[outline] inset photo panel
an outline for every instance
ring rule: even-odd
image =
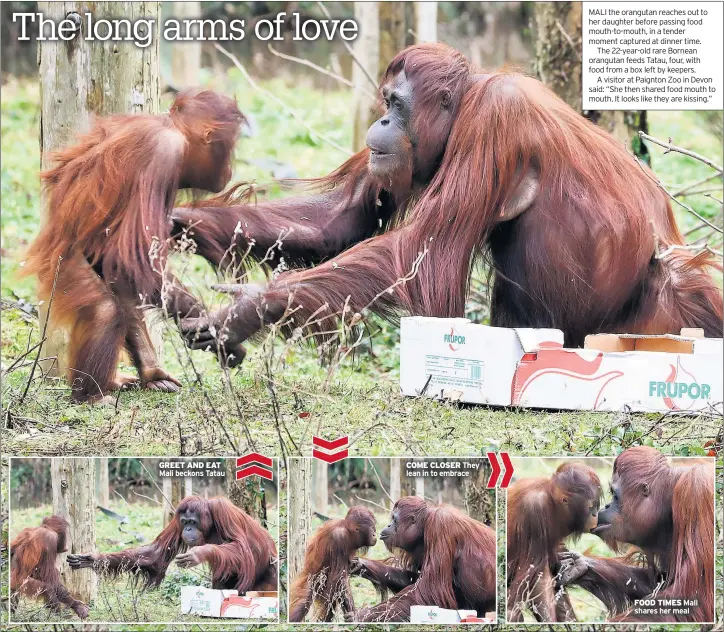
[[[494,623],[496,618],[496,490],[485,488],[491,472],[487,458],[401,458],[350,458],[331,464],[310,457],[289,460],[288,551],[289,619],[291,623],[375,622],[380,623]]]
[[[715,458],[669,457],[653,447],[639,446],[626,449],[615,457],[513,458],[515,477],[507,492],[506,556],[507,576],[507,623],[571,622],[592,623],[714,623],[715,578]]]
[[[246,474],[249,468],[237,468],[237,459],[196,457],[100,458],[10,458],[10,622],[31,624],[60,622],[149,623],[222,623],[277,622],[279,617],[278,546],[278,461],[254,469],[260,474],[237,479],[237,471]]]

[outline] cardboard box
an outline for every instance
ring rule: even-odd
[[[459,610],[445,609],[434,606],[411,606],[410,613],[410,623],[417,624],[451,624],[467,622],[485,622],[481,619],[478,621],[477,612],[473,610]]]
[[[698,331],[684,330],[682,335],[651,336],[627,334],[606,334],[587,337],[585,349],[568,349],[563,347],[563,333],[556,329],[498,328],[475,324],[466,319],[443,319],[408,316],[401,321],[400,385],[403,395],[433,397],[470,403],[552,409],[616,411],[626,406],[633,411],[656,412],[705,410],[721,404],[724,399],[723,370],[723,340],[703,338]]]
[[[201,616],[221,618],[278,620],[278,593],[265,593],[251,592],[241,596],[234,590],[219,590],[193,586],[183,586],[181,590],[181,613]]]

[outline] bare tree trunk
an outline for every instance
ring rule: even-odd
[[[580,2],[540,2],[535,4],[536,46],[536,69],[539,79],[577,111],[581,111],[582,70],[581,53],[582,31],[582,6]]]
[[[390,477],[389,496],[393,505],[401,496],[401,485],[402,469],[401,471],[402,460],[398,458],[390,458]]]
[[[201,66],[201,57],[202,43],[197,38],[193,41],[181,42],[172,42],[171,47],[171,62],[173,87],[179,90],[197,85],[199,81]],[[201,4],[197,1],[173,2],[173,17],[180,21],[187,19],[197,19],[201,17]],[[198,26],[191,30],[193,37],[198,37]]]
[[[424,498],[425,494],[425,484],[424,486],[425,479],[422,477],[417,477],[413,480],[415,480],[415,495]]]
[[[162,501],[163,523],[164,528],[170,524],[174,517],[176,509],[182,499],[183,489],[182,480],[168,477],[162,479],[162,487],[163,497]]]
[[[478,471],[473,475],[465,479],[465,504],[468,515],[473,518],[490,526],[495,526],[495,491],[487,489],[487,484],[491,471],[487,461],[481,459]]]
[[[313,465],[313,494],[312,509],[317,512],[325,516],[328,516],[328,464],[322,460],[315,459]]]
[[[267,528],[267,514],[265,488],[261,478],[257,476],[253,476],[237,482],[235,476],[236,472],[235,459],[230,458],[226,460],[226,490],[227,498],[235,505],[239,507],[256,520],[265,528]]]
[[[193,495],[193,478],[189,477],[188,477],[184,479],[184,498],[188,497]]]
[[[406,19],[405,3],[401,2],[380,2],[379,9],[380,50],[379,54],[380,62],[380,70],[385,69],[395,56],[406,46],[408,26]]]
[[[101,457],[97,459],[97,466],[98,470],[97,475],[98,484],[97,493],[97,504],[103,507],[108,508],[110,504],[109,474],[108,461],[108,457]]]
[[[51,460],[51,476],[53,499],[53,513],[65,518],[69,524],[68,552],[76,554],[92,552],[96,549],[95,536],[95,464],[93,458],[62,458],[56,457]],[[91,568],[78,571],[71,571],[65,562],[66,553],[59,555],[62,581],[71,594],[87,604],[97,596],[97,576]]]
[[[72,41],[44,42],[38,45],[38,58],[41,95],[41,118],[40,131],[41,169],[49,167],[48,153],[72,142],[77,134],[88,129],[92,115],[104,115],[123,112],[157,113],[159,106],[159,79],[158,74],[159,38],[154,36],[154,43],[145,48],[138,47],[133,42],[89,41],[77,34]],[[38,2],[38,9],[45,17],[58,21],[75,14],[85,29],[85,13],[92,13],[95,19],[119,17],[128,18],[133,22],[141,18],[159,20],[159,2]],[[43,364],[43,369],[53,376],[63,373],[65,362],[66,339],[61,331],[50,331],[41,357],[48,358]],[[42,304],[39,309],[41,331],[47,318],[47,304]]]
[[[290,459],[290,475],[288,479],[288,517],[289,531],[288,554],[288,574],[289,582],[293,581],[302,569],[308,540],[312,531],[312,512],[310,503],[312,482],[312,472],[313,466],[312,459],[304,458]]]
[[[433,1],[427,2],[414,2],[415,14],[415,33],[417,42],[433,42],[437,41],[437,21],[438,3]]]
[[[560,97],[577,111],[581,113],[582,103],[582,7],[580,2],[565,2],[540,2],[535,4],[535,18],[537,31],[536,44],[536,68],[539,78]],[[607,131],[643,160],[650,163],[650,157],[647,147],[638,136],[638,131],[647,131],[646,113],[642,111],[604,111],[592,110],[583,113],[587,118]]]
[[[374,112],[375,102],[374,95],[375,89],[367,75],[377,80],[380,72],[380,60],[379,56],[380,42],[379,2],[355,2],[354,7],[354,13],[359,29],[359,35],[355,41],[353,49],[357,59],[364,67],[367,73],[362,70],[357,63],[353,64],[354,115],[353,148],[356,152],[365,146],[365,139],[368,128],[375,118]]]

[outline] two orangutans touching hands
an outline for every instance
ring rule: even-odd
[[[516,73],[479,73],[461,54],[442,44],[421,44],[404,49],[389,65],[378,90],[386,112],[369,130],[366,147],[329,175],[313,181],[313,194],[251,204],[237,200],[233,191],[187,206],[175,207],[176,192],[187,187],[219,193],[231,179],[231,157],[243,118],[233,100],[206,90],[181,92],[165,116],[113,116],[99,120],[76,145],[55,154],[56,165],[42,175],[49,199],[49,219],[31,248],[27,270],[38,275],[41,298],[51,303],[50,320],[71,330],[68,375],[75,401],[102,401],[110,391],[136,381],[149,390],[176,391],[181,384],[160,367],[142,317],[144,306],[160,307],[177,322],[190,348],[216,351],[221,361],[235,367],[245,356],[244,342],[265,326],[276,323],[284,336],[305,330],[324,342],[334,342],[340,323],[357,324],[371,311],[389,319],[404,314],[444,317],[462,317],[473,263],[487,260],[492,270],[491,325],[507,327],[551,327],[563,330],[568,346],[582,345],[585,335],[603,332],[676,333],[683,327],[703,328],[707,335],[721,335],[722,295],[706,268],[721,267],[708,255],[675,248],[684,243],[667,198],[646,167],[637,165],[623,145],[572,109],[537,80]],[[184,236],[194,241],[197,253],[217,268],[241,273],[254,260],[271,269],[282,262],[293,269],[275,276],[265,287],[239,286],[232,305],[208,314],[166,268],[170,243]],[[116,373],[120,349],[127,349],[139,377]]]

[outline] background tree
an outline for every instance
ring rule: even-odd
[[[535,68],[539,78],[560,97],[578,112],[582,112],[582,2],[535,2],[536,52]],[[603,128],[629,147],[640,158],[650,162],[648,149],[638,136],[638,131],[648,132],[646,111],[591,110],[583,113],[590,120]]]
[[[68,553],[83,553],[95,550],[96,546],[95,517],[96,504],[95,495],[95,459],[87,458],[56,458],[51,461],[52,502],[54,514],[65,518],[69,524]],[[66,553],[59,555],[61,562],[60,571],[63,583],[73,596],[88,604],[97,596],[97,575],[90,569],[71,572],[65,561]]]
[[[178,479],[167,477],[162,479],[162,488],[163,496],[162,500],[163,522],[164,528],[170,524],[174,517],[176,508],[182,499],[184,487],[182,479]]]
[[[313,465],[313,489],[312,510],[324,516],[328,516],[328,484],[329,468],[327,463],[321,460],[315,459]]]
[[[97,504],[105,508],[109,507],[110,503],[109,466],[108,457],[101,457],[97,459],[97,470],[96,474],[97,482]]]
[[[294,578],[303,569],[304,557],[309,537],[312,531],[312,510],[310,501],[312,488],[312,472],[313,466],[312,459],[304,458],[295,459],[293,471],[295,475],[288,477],[288,510],[289,540],[287,544],[287,577]]]
[[[159,37],[154,37],[152,44],[144,48],[136,46],[133,42],[87,41],[78,30],[71,41],[45,42],[38,47],[41,99],[40,130],[41,169],[49,167],[48,153],[71,142],[78,133],[87,129],[93,115],[106,115],[114,113],[157,113],[159,109]],[[153,19],[158,24],[160,2],[38,2],[38,11],[57,22],[67,17],[76,20],[80,30],[85,21],[84,14],[90,13],[97,19],[127,18],[133,22],[139,19]],[[45,357],[44,369],[52,374],[62,373],[62,360],[65,348],[65,338],[59,331],[47,340],[41,357]],[[48,305],[40,305],[41,331],[46,318]]]
[[[259,476],[252,476],[239,481],[236,480],[236,460],[230,457],[226,462],[226,494],[229,500],[259,522],[263,527],[267,529],[267,510],[264,482]]]
[[[402,459],[396,458],[390,459],[390,472],[389,493],[391,506],[401,497],[402,462]]]
[[[180,90],[190,86],[198,85],[200,77],[202,44],[197,38],[192,41],[174,42],[170,45],[171,67],[171,83],[175,89]],[[187,19],[197,19],[202,17],[201,3],[197,1],[178,1],[171,4],[172,17],[180,21]],[[198,27],[194,27],[191,31],[195,38],[198,34]]]

